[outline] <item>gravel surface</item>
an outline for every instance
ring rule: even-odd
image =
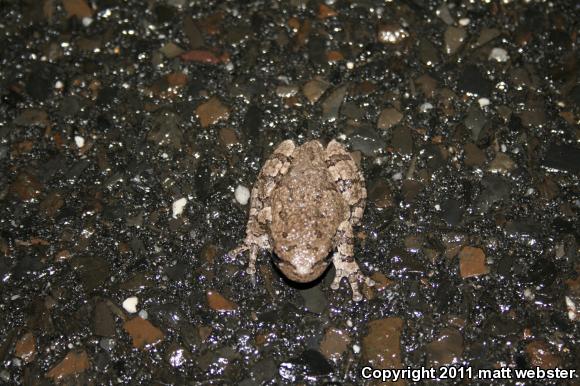
[[[580,187],[580,103],[579,6],[577,2],[455,1],[290,0],[269,2],[223,1],[0,0],[0,282],[0,384],[213,384],[217,385],[364,384],[362,368],[415,370],[455,366],[458,372],[439,382],[422,377],[426,384],[485,383],[480,369],[494,370],[495,384],[555,384],[555,380],[516,379],[515,369],[557,369],[580,372]],[[350,150],[363,171],[369,195],[362,225],[356,230],[355,253],[363,271],[377,282],[376,287],[363,287],[364,299],[356,304],[346,283],[332,292],[333,267],[317,282],[304,285],[289,282],[274,268],[267,254],[260,256],[255,284],[245,271],[245,261],[226,254],[243,240],[248,212],[248,196],[263,162],[284,138],[298,142],[337,139]],[[568,380],[560,373],[559,382],[578,386],[579,378]]]

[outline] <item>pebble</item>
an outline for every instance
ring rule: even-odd
[[[335,89],[322,103],[322,116],[323,120],[333,122],[338,118],[340,108],[346,95],[347,90],[347,86],[343,85]]]
[[[409,36],[409,34],[400,24],[396,23],[391,23],[381,26],[379,29],[377,39],[378,37],[379,42],[386,44],[398,44]]]
[[[320,344],[320,352],[324,355],[327,360],[338,361],[341,359],[342,355],[346,352],[347,348],[350,343],[351,339],[347,332],[336,328],[329,328],[326,332]]]
[[[183,197],[173,202],[172,207],[172,218],[176,218],[182,214],[187,203],[187,198]]]
[[[470,24],[470,19],[468,18],[462,18],[459,20],[459,24],[462,26],[466,26]]]
[[[81,136],[74,136],[75,144],[76,144],[78,148],[82,148],[85,144],[85,141],[83,137]]]
[[[235,198],[238,203],[242,205],[247,205],[250,198],[250,190],[246,187],[242,185],[238,185],[235,190],[234,195],[235,193]]]
[[[303,86],[302,91],[305,96],[311,104],[315,103],[326,91],[330,87],[330,83],[329,83],[322,79],[315,78],[308,82]]]
[[[481,98],[477,100],[479,101],[478,102],[481,108],[482,108],[489,105],[490,104],[490,100],[487,98]]]
[[[123,301],[122,306],[126,311],[130,313],[134,313],[138,311],[136,307],[139,301],[137,297],[133,296],[128,298]]]
[[[148,345],[155,345],[163,340],[164,336],[163,332],[148,321],[138,316],[126,321],[123,325],[124,330],[130,335],[132,339],[133,347],[140,349],[144,348]]]
[[[71,351],[66,355],[64,359],[54,366],[46,375],[47,378],[51,378],[56,384],[60,383],[64,378],[78,375],[85,372],[90,366],[89,358],[87,354],[84,350],[80,351]]]
[[[445,49],[446,54],[451,55],[455,54],[461,47],[465,41],[467,35],[466,31],[462,28],[455,27],[450,25],[446,30],[444,35]]]
[[[490,163],[488,169],[490,172],[495,173],[508,174],[515,166],[515,162],[505,153],[498,153],[494,159]]]
[[[210,308],[216,311],[221,312],[235,311],[238,307],[236,304],[229,300],[219,293],[215,291],[208,291],[206,294],[208,304]]]
[[[200,121],[202,128],[205,128],[209,126],[217,123],[222,120],[228,120],[230,112],[229,108],[222,103],[218,97],[212,97],[206,102],[200,105],[196,109],[196,113]]]
[[[20,358],[25,364],[30,363],[36,358],[37,351],[36,346],[36,340],[34,336],[31,332],[27,332],[18,340],[15,346],[14,352],[16,357]]]
[[[367,334],[362,339],[362,354],[363,358],[371,367],[381,369],[389,369],[402,368],[401,353],[401,344],[400,340],[403,327],[403,319],[396,317],[391,317],[368,322]]]
[[[506,62],[509,60],[509,56],[506,50],[505,49],[496,47],[492,49],[489,55],[488,59],[490,60],[494,60],[498,62]]]
[[[386,130],[392,127],[397,124],[402,120],[403,116],[404,115],[394,108],[385,108],[380,114],[377,123],[377,127],[380,129]]]
[[[533,366],[537,366],[543,369],[552,369],[558,367],[561,361],[559,357],[555,354],[553,352],[550,347],[545,341],[541,340],[536,340],[529,343],[525,348],[525,352],[531,365]]]
[[[460,332],[454,328],[448,327],[443,329],[435,341],[429,343],[426,348],[428,365],[432,367],[436,367],[448,365],[459,362],[463,353],[464,347],[464,341]]]
[[[475,277],[487,274],[489,271],[485,261],[486,256],[481,248],[466,246],[461,250],[459,254],[460,264],[460,273],[462,278],[466,278]]]

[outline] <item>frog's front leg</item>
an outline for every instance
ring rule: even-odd
[[[269,234],[269,225],[272,219],[271,210],[271,202],[270,198],[273,191],[281,177],[286,174],[290,166],[295,146],[292,140],[286,140],[279,145],[265,163],[260,172],[257,180],[251,193],[251,198],[249,218],[246,229],[246,236],[242,245],[230,252],[229,256],[236,256],[246,251],[250,251],[247,273],[254,277],[256,270],[256,262],[259,251],[264,249],[268,251],[272,250]]]
[[[340,225],[336,237],[337,250],[333,255],[333,261],[336,271],[335,277],[331,285],[332,289],[337,290],[343,278],[347,278],[352,290],[353,300],[358,302],[363,298],[359,290],[359,281],[364,281],[368,286],[372,286],[374,283],[371,279],[363,275],[357,263],[354,258],[353,235],[352,224],[348,221],[343,221]]]

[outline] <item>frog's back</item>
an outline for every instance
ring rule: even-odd
[[[301,249],[308,244],[313,251],[317,250],[320,255],[327,254],[332,247],[332,240],[341,222],[348,217],[348,206],[342,197],[328,170],[324,157],[324,150],[318,141],[310,141],[299,147],[296,151],[289,171],[280,181],[273,193],[272,200],[272,215],[271,232],[275,243],[283,247]]]

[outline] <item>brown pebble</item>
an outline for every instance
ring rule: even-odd
[[[463,353],[464,347],[464,342],[461,334],[456,328],[444,328],[435,341],[429,343],[426,348],[428,365],[433,367],[437,366],[450,365],[453,363],[458,363]]]
[[[69,17],[75,16],[80,19],[87,17],[91,17],[93,14],[93,10],[89,5],[86,0],[62,0],[63,6]]]
[[[465,166],[471,166],[478,167],[482,165],[485,161],[486,157],[484,152],[476,145],[472,143],[467,143],[464,148],[464,162]]]
[[[205,128],[218,122],[221,120],[227,120],[229,116],[230,111],[228,107],[223,104],[217,97],[212,97],[206,102],[200,105],[196,109],[196,113],[200,121],[202,127]]]
[[[371,279],[375,282],[375,288],[380,291],[394,284],[394,281],[386,277],[383,273],[379,272],[376,272],[371,275]]]
[[[167,84],[171,87],[179,86],[183,86],[187,84],[188,80],[188,79],[187,75],[181,72],[174,72],[176,73],[171,73],[166,76]]]
[[[140,317],[134,317],[134,318],[127,320],[123,325],[124,330],[131,336],[134,348],[144,349],[146,345],[154,345],[160,342],[164,339],[164,335],[161,330],[153,325],[147,320]]]
[[[305,84],[302,90],[305,96],[310,103],[314,103],[320,99],[320,98],[330,86],[331,84],[321,79],[313,79]]]
[[[368,198],[370,202],[374,204],[378,208],[383,209],[392,207],[394,204],[394,199],[393,194],[391,188],[388,183],[381,179],[375,181],[371,183],[368,194]]]
[[[403,319],[396,317],[387,318],[370,321],[368,324],[368,331],[362,340],[362,357],[371,367],[381,369],[397,369],[402,368],[401,351],[401,346],[400,339],[403,326]],[[402,385],[403,383],[395,381],[394,385]]]
[[[224,297],[220,293],[213,291],[207,291],[207,300],[210,308],[216,311],[222,312],[233,311],[239,307],[237,305]]]
[[[201,63],[212,64],[218,64],[223,61],[223,58],[217,56],[213,53],[209,51],[205,50],[192,50],[184,53],[180,55],[180,58],[185,61],[197,62]]]
[[[239,143],[238,136],[234,130],[226,127],[221,129],[219,135],[220,139],[220,143],[224,146],[230,146]]]
[[[506,174],[514,168],[515,164],[513,160],[506,154],[499,152],[496,156],[490,163],[488,168],[489,172]]]
[[[461,250],[459,254],[460,264],[460,273],[462,278],[466,278],[479,276],[487,274],[490,271],[486,265],[485,258],[486,257],[484,252],[481,248],[466,246]]]
[[[541,340],[537,340],[528,344],[525,349],[526,354],[530,362],[533,366],[537,366],[543,369],[552,369],[558,367],[560,364],[560,358],[554,354],[547,343]]]
[[[36,347],[36,343],[34,335],[30,332],[27,332],[20,338],[16,344],[15,349],[15,356],[21,359],[26,363],[31,363],[35,359],[37,352]]]
[[[326,57],[328,62],[336,62],[344,60],[344,55],[339,51],[334,50],[326,53]]]
[[[350,336],[344,331],[336,328],[329,328],[326,332],[320,344],[320,352],[329,360],[336,361],[340,360],[342,356],[346,351],[351,340]]]
[[[78,375],[86,371],[90,366],[89,359],[87,353],[84,351],[70,351],[63,360],[53,367],[46,375],[46,377],[51,378],[56,383],[60,383],[65,378]]]
[[[318,17],[320,19],[324,19],[332,17],[337,16],[337,12],[326,4],[320,4],[319,8]]]
[[[40,193],[42,186],[36,177],[26,172],[22,172],[17,176],[15,181],[10,185],[10,189],[15,195],[23,201],[26,201],[31,199],[37,197]]]
[[[211,334],[213,330],[214,329],[210,326],[199,326],[198,329],[198,333],[202,342],[204,342],[208,339]]]
[[[404,115],[394,108],[386,108],[381,112],[377,123],[377,127],[384,130],[388,129],[399,123]]]

